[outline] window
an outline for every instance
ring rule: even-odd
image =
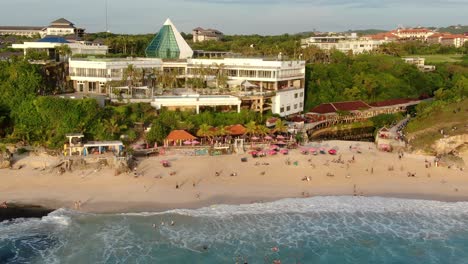
[[[280,113],[283,113],[284,111],[284,107],[281,107],[280,109]]]
[[[304,95],[304,93],[302,91],[300,94],[300,97],[303,97]]]
[[[89,82],[88,85],[88,92],[96,92],[96,83],[94,82]]]
[[[297,109],[298,105],[296,103],[294,106],[294,109]]]
[[[300,108],[304,107],[303,106],[303,103],[302,102],[299,104]]]
[[[295,93],[294,96],[294,98],[298,98],[298,93]]]
[[[286,111],[290,111],[291,109],[291,107],[289,106],[287,106]]]
[[[77,83],[77,87],[79,92],[84,92],[84,82],[82,81],[78,81]]]

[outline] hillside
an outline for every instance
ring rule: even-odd
[[[419,116],[413,119],[408,125],[406,129],[407,138],[411,148],[415,151],[420,151],[432,154],[444,154],[451,151],[447,147],[454,149],[461,147],[466,143],[464,139],[468,134],[468,98],[460,102],[448,104],[439,104],[435,103],[422,111]]]
[[[463,25],[465,26],[459,25],[455,25],[457,26],[451,26],[440,28],[438,28],[438,31],[441,32],[448,32],[454,34],[462,34],[468,32],[468,25]]]

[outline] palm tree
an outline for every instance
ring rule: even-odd
[[[67,60],[72,53],[72,52],[71,48],[67,45],[64,44],[57,47],[56,48],[57,51],[60,56],[64,58],[64,60]]]
[[[262,136],[265,136],[269,134],[270,133],[270,129],[264,125],[258,125],[257,128],[257,133]]]
[[[257,126],[255,122],[256,121],[250,121],[250,122],[246,124],[245,129],[246,127],[246,134],[251,135],[249,136],[254,136],[257,132]]]
[[[111,117],[113,118],[103,120],[104,124],[104,127],[106,131],[107,132],[114,138],[116,134],[120,133],[123,130],[127,128],[127,126],[126,125],[121,123],[120,119],[119,119],[115,117]]]
[[[225,126],[218,126],[216,129],[215,135],[218,136],[225,136],[229,134],[228,131]]]
[[[198,137],[205,138],[211,138],[209,137],[213,136],[213,132],[211,131],[212,127],[210,125],[203,123],[205,124],[200,125],[200,126],[196,134]]]
[[[288,126],[280,119],[278,119],[275,123],[275,127],[274,131],[277,133],[286,133],[288,130]]]

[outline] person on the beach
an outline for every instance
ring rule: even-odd
[[[0,208],[6,208],[4,209],[8,208],[7,202],[5,201],[1,203]]]

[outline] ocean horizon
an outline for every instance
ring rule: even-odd
[[[273,263],[278,260],[282,263],[443,263],[468,263],[468,202],[446,202],[395,198],[338,196],[334,197],[315,197],[303,199],[284,199],[276,202],[239,205],[217,205],[191,210],[180,209],[163,212],[108,214],[95,214],[59,209],[40,219],[17,219],[0,223],[0,263]]]

